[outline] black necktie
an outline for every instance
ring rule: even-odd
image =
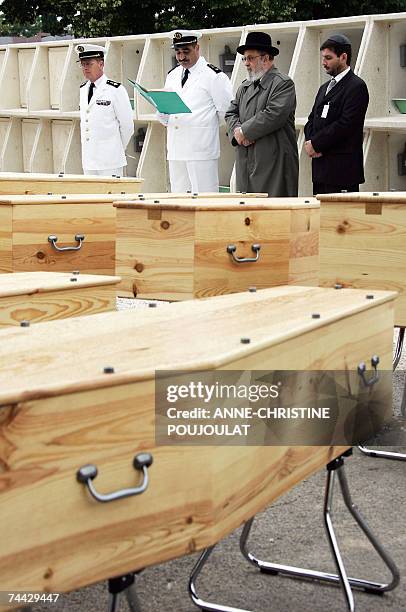
[[[88,93],[88,104],[89,104],[93,95],[94,87],[95,89],[95,84],[92,82],[91,81]]]
[[[256,79],[253,83],[254,83],[254,88],[257,88],[260,82],[260,79]]]
[[[181,82],[182,89],[183,87],[186,82],[188,78],[189,74],[190,71],[187,68],[184,72]]]

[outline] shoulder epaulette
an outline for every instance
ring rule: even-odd
[[[212,69],[215,73],[220,73],[223,71],[217,67],[213,65],[208,63],[207,66]]]
[[[86,85],[88,81],[83,82],[80,86],[80,88],[81,88]]]
[[[172,71],[179,67],[180,66],[175,66],[169,70],[167,74],[171,73]]]
[[[121,83],[113,81],[108,79],[106,82],[107,84],[117,88],[121,85]]]

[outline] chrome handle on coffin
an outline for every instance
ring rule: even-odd
[[[140,453],[134,457],[133,462],[134,469],[143,472],[143,480],[140,486],[136,487],[119,490],[108,494],[102,494],[97,492],[92,482],[96,477],[98,473],[97,467],[91,463],[83,466],[77,471],[76,476],[77,481],[83,484],[85,484],[92,497],[99,502],[105,503],[133,496],[141,494],[147,489],[149,483],[148,472],[148,468],[153,464],[153,456],[149,453]]]
[[[367,380],[365,376],[366,366],[365,362],[361,362],[358,366],[357,371],[363,382],[364,386],[369,387],[373,386],[379,379],[379,374],[377,370],[377,367],[380,361],[379,356],[375,355],[371,358],[371,364],[375,371],[375,372],[371,378]]]
[[[81,234],[76,234],[74,238],[77,243],[78,241],[78,246],[73,246],[59,247],[56,243],[58,239],[59,238],[55,235],[49,235],[48,238],[48,242],[51,243],[54,248],[58,251],[75,251],[79,250],[82,246],[83,242],[85,239],[85,235]]]
[[[239,257],[235,255],[237,247],[233,244],[229,244],[226,249],[228,253],[232,256],[233,261],[236,263],[243,263],[254,262],[258,261],[259,257],[259,252],[261,248],[260,244],[253,244],[251,247],[252,251],[256,254],[255,257]]]

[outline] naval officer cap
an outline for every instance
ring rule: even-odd
[[[172,40],[172,48],[176,49],[181,47],[195,43],[202,37],[202,33],[198,31],[190,30],[175,30],[171,32],[170,31],[169,36]]]
[[[75,50],[79,57],[79,61],[86,59],[96,58],[99,59],[104,59],[104,55],[105,51],[104,47],[99,45],[84,43],[85,44],[80,44],[76,46]]]

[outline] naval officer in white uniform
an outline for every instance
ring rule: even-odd
[[[134,125],[133,112],[126,89],[119,83],[108,79],[104,72],[104,47],[91,44],[83,44],[76,47],[84,76],[87,80],[80,86],[80,109],[81,127],[82,161],[83,170],[85,175],[110,175],[122,176],[124,167],[127,163],[125,151],[130,139],[134,132]]]
[[[167,128],[167,158],[169,162],[171,192],[215,192],[219,190],[218,161],[220,154],[219,125],[224,122],[224,116],[233,97],[231,83],[227,75],[218,68],[209,63],[201,56],[198,40],[203,34],[195,31],[180,30],[170,33],[179,65],[168,73],[165,84],[165,90],[176,91],[192,112],[187,114],[169,115],[158,114],[159,119]]]

